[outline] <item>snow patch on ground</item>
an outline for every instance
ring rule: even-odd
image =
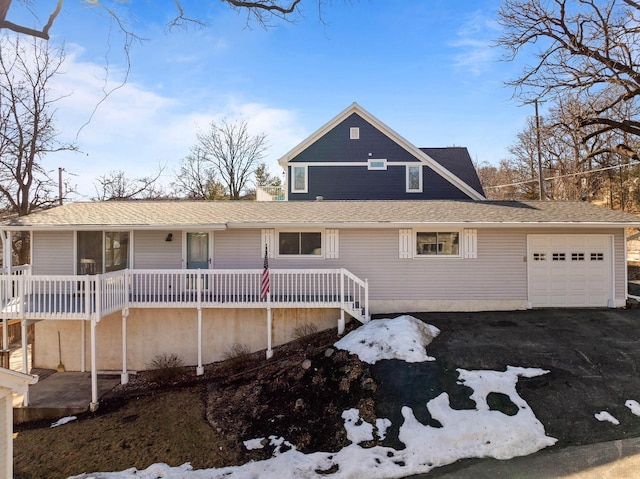
[[[73,421],[77,419],[77,417],[75,416],[69,416],[61,418],[50,425],[51,428],[57,427],[68,423]]]
[[[621,423],[616,418],[609,413],[605,411],[601,411],[601,412],[595,414],[595,417],[597,420],[602,422],[607,421],[615,425],[619,425]]]
[[[629,408],[634,415],[639,416],[640,416],[640,403],[634,400],[628,400],[625,402],[625,406]]]
[[[412,363],[417,362],[432,361],[436,359],[428,356],[425,348],[441,331],[436,327],[425,323],[409,315],[404,315],[391,319],[379,319],[371,321],[350,333],[334,344],[336,347],[357,355],[361,361],[371,364],[384,359],[397,359]]]
[[[413,410],[407,407],[402,407],[403,423],[399,429],[399,439],[406,447],[400,450],[379,446],[363,447],[358,444],[373,439],[374,433],[382,439],[391,423],[388,419],[377,419],[375,426],[363,420],[358,409],[350,409],[343,412],[344,426],[352,444],[335,453],[319,452],[304,455],[282,437],[270,436],[268,441],[275,449],[272,458],[238,466],[194,471],[189,463],[175,468],[162,463],[155,464],[144,470],[130,469],[124,471],[83,474],[70,479],[239,479],[296,477],[305,479],[329,477],[336,479],[344,479],[365,476],[369,479],[387,479],[425,473],[436,467],[452,463],[462,458],[489,457],[504,459],[531,454],[545,447],[555,444],[556,439],[548,436],[528,405],[516,392],[518,377],[534,377],[548,372],[535,368],[509,367],[504,371],[472,371],[459,369],[459,382],[473,389],[472,399],[476,402],[476,409],[456,410],[451,408],[448,395],[444,393],[429,401],[425,406],[431,415],[442,427],[425,426],[417,420]],[[391,320],[375,320],[344,337],[336,346],[357,354],[364,361],[372,363],[382,359],[403,359],[410,362],[433,360],[426,355],[425,347],[440,331],[409,316],[402,316]],[[489,408],[486,397],[493,392],[505,394],[518,408],[517,413],[511,416]],[[247,448],[264,444],[264,437],[244,441]]]

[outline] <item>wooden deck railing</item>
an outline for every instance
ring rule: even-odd
[[[270,293],[265,299],[260,296],[262,269],[250,270],[126,270],[91,276],[67,276],[33,275],[13,272],[9,275],[0,275],[0,316],[12,319],[90,319],[94,315],[98,320],[105,315],[128,308],[339,308],[364,323],[369,319],[368,284],[345,269],[320,269],[306,270],[294,269],[270,270]]]

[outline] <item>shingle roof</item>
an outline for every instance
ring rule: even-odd
[[[459,201],[421,200],[415,201],[307,201],[285,202],[219,201],[142,201],[120,202],[84,202],[72,203],[0,223],[0,229],[24,230],[55,229],[94,229],[109,227],[139,229],[257,227],[284,226],[321,226],[352,227],[373,226],[377,227],[407,225],[514,226],[528,225],[549,226],[581,225],[586,226],[619,226],[640,227],[640,217],[582,202],[536,201],[527,202],[507,201]]]
[[[472,160],[466,147],[445,147],[435,148],[431,147],[423,148],[418,148],[470,186],[483,195],[484,191]]]

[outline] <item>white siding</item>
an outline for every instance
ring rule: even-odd
[[[136,269],[182,269],[182,233],[178,230],[172,230],[170,231],[138,231],[134,232],[134,247],[133,264]],[[172,241],[166,241],[167,234],[172,233]]]
[[[33,274],[44,275],[53,274],[64,275],[73,275],[75,262],[74,253],[74,232],[33,232],[33,256],[31,262],[33,266],[32,270]]]

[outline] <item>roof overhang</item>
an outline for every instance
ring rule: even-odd
[[[4,368],[0,368],[0,387],[4,387],[12,390],[19,394],[24,394],[28,390],[28,386],[38,382],[38,376],[28,375]]]

